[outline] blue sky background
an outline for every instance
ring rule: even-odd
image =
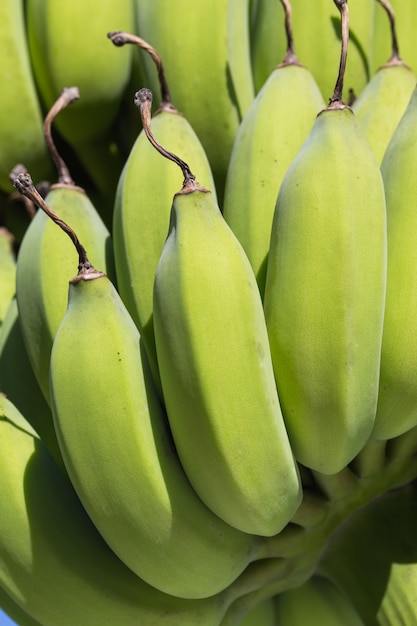
[[[0,608],[0,626],[14,626],[17,624],[13,621],[12,621]]]

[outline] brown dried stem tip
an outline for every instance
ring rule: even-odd
[[[70,174],[67,166],[58,151],[52,137],[51,125],[58,114],[70,104],[77,100],[80,96],[79,91],[77,87],[70,87],[62,90],[59,96],[50,109],[47,114],[44,121],[44,134],[48,149],[55,164],[58,172],[58,178],[59,184],[70,185],[74,185],[74,182]]]
[[[36,208],[33,202],[26,197],[16,192],[13,194],[9,194],[9,201],[12,202],[18,197],[23,204],[26,211],[30,219],[33,219],[36,214]],[[19,174],[26,171],[26,168],[21,164],[17,164],[11,171],[9,174],[9,179],[13,185],[15,180]]]
[[[13,183],[18,192],[33,202],[37,206],[46,213],[47,216],[56,224],[69,236],[75,247],[79,257],[78,273],[83,274],[88,272],[95,271],[88,259],[86,251],[80,242],[76,234],[70,226],[65,223],[45,201],[37,190],[33,183],[31,176],[27,171],[22,168],[20,172],[15,176]]]
[[[292,9],[289,0],[280,0],[283,7],[285,16],[285,30],[286,34],[287,46],[286,53],[282,65],[300,65],[300,64],[294,50],[294,46],[292,26],[291,20],[292,14]]]
[[[386,65],[394,65],[401,64],[401,60],[399,54],[399,49],[396,31],[395,18],[395,13],[393,8],[388,0],[376,0],[382,7],[386,11],[389,21],[390,25],[391,37],[391,49],[392,47],[391,55]]]
[[[158,143],[151,131],[151,113],[153,96],[152,91],[146,88],[142,88],[135,94],[134,101],[140,112],[144,132],[152,145],[161,155],[176,163],[181,170],[184,177],[182,192],[186,192],[198,189],[202,191],[208,191],[196,182],[194,174],[191,171],[187,163]]]
[[[149,54],[156,65],[161,93],[162,106],[171,105],[171,97],[169,87],[165,76],[165,72],[162,60],[158,52],[147,42],[138,36],[121,31],[114,31],[107,34],[108,37],[116,47],[120,47],[126,44],[133,44],[138,46]]]
[[[343,102],[342,98],[344,77],[345,76],[349,37],[349,12],[347,2],[347,0],[334,0],[334,2],[341,14],[341,29],[342,33],[341,42],[341,52],[338,77],[336,83],[333,95],[330,99],[329,104],[327,108],[342,108],[346,106]]]

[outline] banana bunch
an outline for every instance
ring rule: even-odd
[[[192,6],[184,0],[107,0],[96,6],[94,0],[3,0],[0,25],[2,97],[0,111],[0,607],[20,626],[197,626],[305,626],[394,626],[417,623],[416,584],[417,377],[415,312],[417,305],[416,177],[417,159],[417,63],[410,32],[417,27],[414,2],[394,0],[202,0]]]

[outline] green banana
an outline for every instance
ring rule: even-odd
[[[273,216],[277,195],[285,173],[310,131],[317,115],[325,106],[320,90],[308,69],[300,64],[294,52],[292,35],[290,6],[286,0],[284,4],[286,17],[287,51],[283,62],[275,68],[249,108],[238,130],[234,143],[227,174],[223,210],[224,217],[244,248],[256,276],[261,295],[264,293],[267,261]]]
[[[155,47],[164,61],[167,74],[170,78],[173,101],[190,123],[204,146],[212,169],[220,203],[222,198],[226,173],[234,138],[240,122],[254,97],[254,91],[250,57],[249,30],[249,0],[201,0],[190,9],[189,0],[152,0],[135,0],[137,11],[137,33]],[[158,88],[149,60],[145,58],[144,67],[147,84],[154,93]]]
[[[67,237],[52,225],[42,211],[38,211],[26,231],[20,246],[17,260],[16,291],[22,333],[30,362],[45,398],[49,400],[49,361],[53,338],[67,307],[67,282],[73,274],[74,253],[73,248]],[[55,115],[78,96],[77,88],[67,88],[62,91],[60,96],[45,118],[44,126],[50,149],[58,168],[59,176],[58,182],[52,185],[47,195],[47,201],[58,214],[76,228],[90,249],[94,262],[104,268],[110,276],[114,277],[114,262],[110,234],[97,211],[83,189],[74,184],[65,164],[57,152],[49,129]]]
[[[247,533],[272,536],[287,524],[300,503],[301,485],[283,422],[276,390],[262,305],[254,274],[244,251],[223,218],[212,194],[196,182],[186,163],[158,144],[150,129],[152,94],[147,88],[136,93],[144,129],[153,146],[164,156],[174,161],[181,169],[185,178],[183,189],[174,196],[169,233],[156,270],[154,290],[154,324],[157,354],[163,392],[175,444],[183,466],[194,488],[209,508],[231,525]]]
[[[34,82],[25,31],[25,12],[23,0],[2,0],[0,7],[0,48],[2,52],[0,59],[0,81],[2,88],[0,103],[0,189],[9,192],[12,188],[9,178],[9,173],[18,162],[25,162],[30,166],[37,180],[49,174],[51,166],[42,131],[42,116]]]
[[[21,626],[43,626],[38,621],[34,619],[25,611],[5,592],[0,585],[0,606],[2,611],[15,623]],[[0,620],[3,614],[0,611]]]
[[[416,245],[414,233],[417,226],[414,208],[414,199],[417,192],[414,174],[414,169],[417,158],[417,88],[415,88],[407,108],[387,148],[381,167],[385,190],[387,207],[387,227],[388,249],[387,288],[382,345],[379,396],[373,436],[378,439],[389,439],[397,436],[417,425],[417,388],[416,384],[417,362],[414,345],[415,327],[413,310],[417,304],[417,284],[415,278],[417,263]]]
[[[354,103],[352,107],[368,141],[372,148],[379,163],[381,162],[390,139],[408,104],[417,82],[416,77],[411,68],[402,61],[399,55],[395,26],[395,17],[391,6],[385,1],[378,0],[386,11],[391,22],[392,36],[392,53],[388,61],[378,69]]]
[[[0,327],[3,322],[5,315],[9,305],[15,294],[16,288],[16,258],[14,248],[14,239],[12,234],[5,227],[0,227]]]
[[[128,569],[108,547],[95,528],[77,497],[71,484],[56,467],[46,449],[20,413],[4,396],[0,394],[0,438],[2,453],[0,457],[0,472],[2,479],[0,494],[0,543],[0,587],[19,607],[44,626],[73,626],[78,623],[93,626],[153,626],[157,624],[163,626],[218,626],[227,601],[222,595],[202,600],[185,600],[164,594],[145,583]]]
[[[170,209],[173,195],[181,183],[181,175],[173,164],[159,156],[150,144],[143,130],[139,134],[126,161],[118,184],[113,211],[113,240],[118,289],[123,300],[138,328],[146,348],[155,382],[160,387],[153,326],[153,285],[156,268],[168,232]],[[154,129],[163,142],[173,150],[184,154],[198,164],[204,184],[214,189],[214,182],[206,154],[195,132],[187,120],[172,104],[163,64],[158,52],[141,39],[127,33],[114,32],[108,35],[115,45],[133,43],[146,50],[152,57],[157,67],[160,82],[161,102],[153,119]]]
[[[297,35],[297,48],[299,58],[308,60],[308,65],[324,97],[332,93],[334,82],[334,76],[337,69],[329,60],[336,59],[340,49],[341,35],[341,23],[337,8],[332,0],[316,0],[310,3],[303,0],[292,0],[292,14],[293,28]],[[356,95],[360,94],[372,75],[371,66],[371,59],[373,32],[373,19],[375,0],[349,0],[349,6],[352,5],[350,20],[350,42],[349,61],[346,71],[346,78],[345,82],[346,90],[353,90]],[[347,100],[347,92],[342,95]]]
[[[116,144],[112,126],[116,117],[130,77],[132,56],[130,50],[125,50],[118,55],[113,55],[106,42],[106,32],[117,29],[130,30],[135,29],[135,14],[133,0],[122,0],[93,3],[85,0],[26,0],[27,36],[31,60],[36,83],[44,105],[48,110],[66,85],[77,85],[82,97],[76,110],[66,109],[58,120],[56,127],[60,134],[71,147],[81,165],[87,172],[99,194],[99,212],[110,229],[112,205],[118,178],[124,162]]]
[[[16,298],[13,298],[8,308],[2,325],[0,329],[0,389],[26,418],[34,429],[39,435],[58,465],[64,470],[64,467],[55,432],[51,411],[38,384],[29,361],[22,335]]]
[[[396,20],[396,29],[399,41],[401,42],[402,55],[414,72],[417,73],[417,53],[415,43],[415,30],[417,22],[417,6],[414,0],[390,0],[395,12]],[[386,47],[391,35],[390,30],[390,25],[382,11],[374,10],[371,63],[372,73],[376,72],[386,59]]]
[[[300,464],[329,475],[340,471],[357,455],[370,436],[374,423],[377,399],[386,280],[386,212],[383,182],[377,162],[352,111],[341,99],[349,30],[345,26],[339,74],[333,98],[327,108],[318,115],[310,134],[285,175],[277,198],[269,252],[264,307],[279,396],[293,451]],[[347,6],[343,1],[340,8],[344,26],[348,21]]]
[[[302,585],[277,595],[275,599],[275,611],[278,625],[287,626],[316,626],[366,626],[348,597],[329,580],[318,576],[314,576]]]
[[[277,0],[272,1],[258,0],[252,0],[251,4],[250,21],[250,46],[252,70],[254,83],[255,93],[258,93],[276,66],[284,56],[287,47],[284,34],[281,26],[281,22],[283,14],[282,3]]]
[[[417,562],[412,563],[393,563],[391,568],[390,583],[384,596],[378,615],[378,619],[380,626],[392,626],[395,624],[413,624],[417,623],[417,607],[416,600],[417,578]]]
[[[126,50],[119,55],[114,55],[108,47],[105,37],[108,31],[117,28],[128,30],[134,27],[134,8],[131,0],[122,0],[100,3],[95,9],[93,3],[80,0],[62,2],[55,0],[26,0],[26,11],[29,48],[37,85],[47,109],[51,108],[59,93],[69,84],[77,85],[82,97],[76,110],[67,109],[56,122],[56,128],[71,145],[82,144],[88,140],[95,140],[105,133],[114,119],[130,74],[131,62],[131,50]]]
[[[23,197],[15,190],[6,195],[6,197],[0,208],[0,213],[3,225],[12,234],[15,251],[17,251],[20,246],[23,236],[36,212],[36,209],[30,201]],[[37,186],[43,196],[44,196],[49,185],[49,181],[40,181]],[[13,184],[13,177],[17,168],[16,163],[15,166],[9,175],[10,182]]]
[[[166,418],[151,380],[139,333],[112,283],[105,274],[92,269],[83,249],[79,254],[79,274],[70,281],[67,311],[56,334],[51,355],[50,377],[52,410],[59,443],[68,472],[80,498],[99,531],[118,556],[139,576],[160,590],[179,597],[198,598],[214,595],[228,586],[255,556],[259,542],[258,538],[238,531],[214,515],[196,495],[184,473],[173,446]],[[27,174],[16,179],[17,188],[31,197],[56,222],[56,217],[36,193]],[[91,388],[84,378],[80,386],[80,372],[94,371]],[[65,231],[76,243],[76,235],[67,227]]]

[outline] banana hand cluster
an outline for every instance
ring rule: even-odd
[[[123,0],[95,5],[93,0],[4,0],[0,12],[2,98],[0,107],[0,606],[19,626],[307,626],[394,626],[417,623],[415,592],[417,576],[416,506],[417,450],[417,282],[416,199],[417,129],[417,65],[408,30],[417,17],[413,0],[316,0],[202,0],[190,7],[186,0]],[[27,211],[18,215],[16,196]]]

